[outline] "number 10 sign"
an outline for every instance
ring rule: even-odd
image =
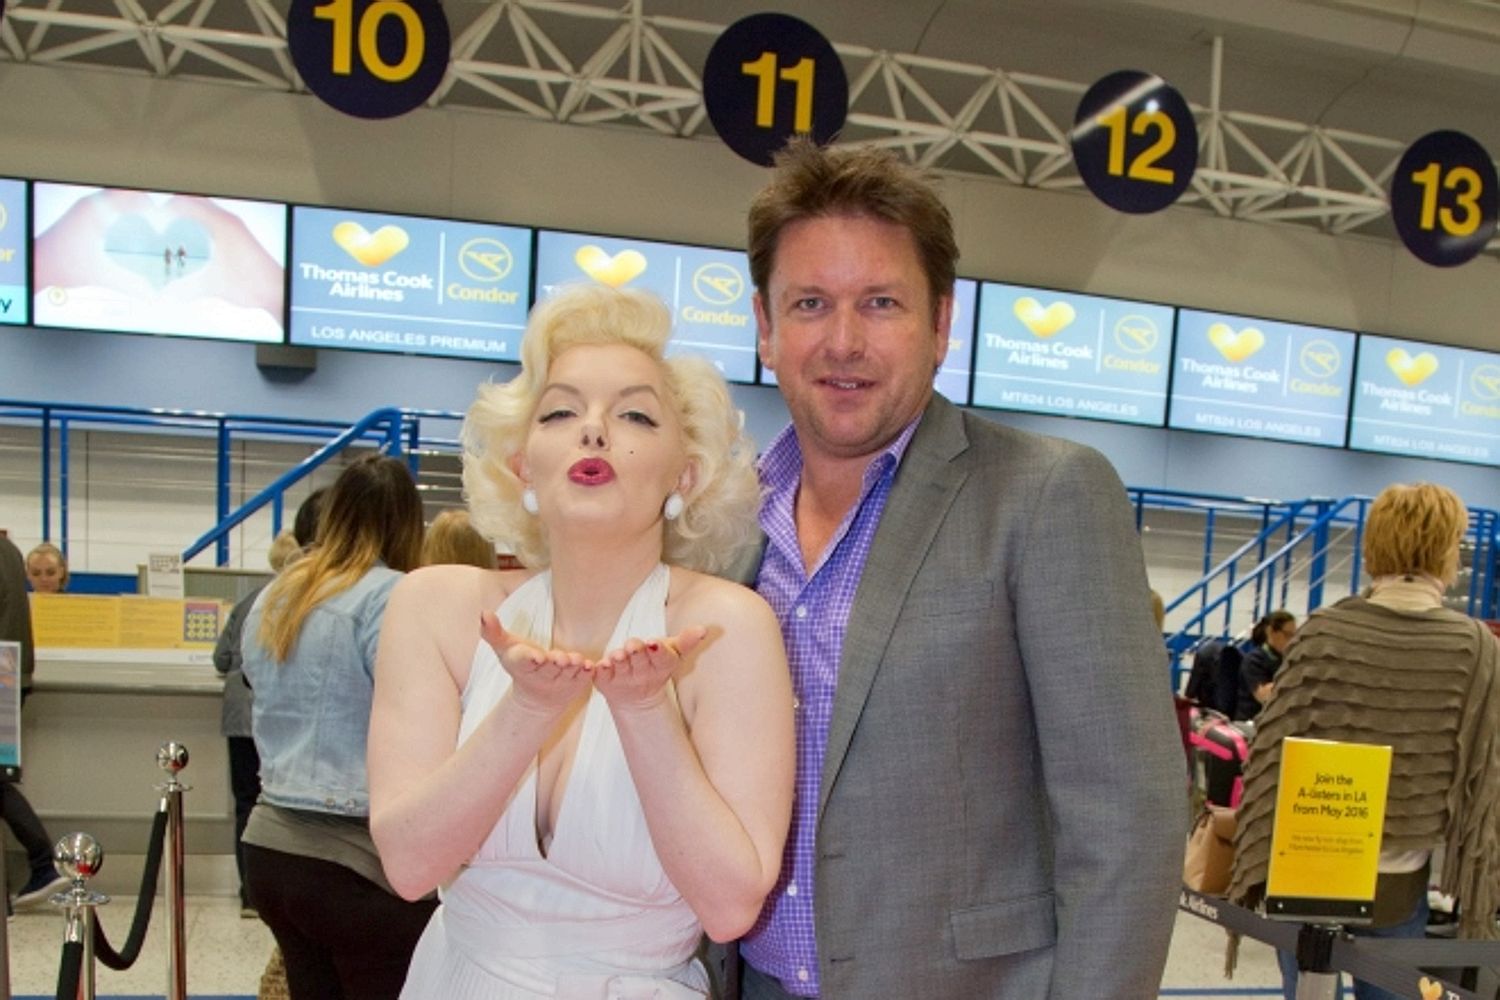
[[[725,30],[710,49],[703,72],[703,97],[709,120],[725,143],[738,155],[760,165],[771,165],[773,156],[793,134],[807,134],[819,145],[829,142],[843,126],[847,114],[848,86],[842,64],[829,42],[815,28],[792,16],[765,12],[741,19]]]

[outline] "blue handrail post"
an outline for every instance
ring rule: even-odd
[[[231,473],[230,456],[231,441],[227,422],[222,416],[217,422],[217,451],[216,522],[222,522],[228,515],[230,508],[230,477]],[[227,566],[229,562],[229,541],[227,535],[221,535],[216,541],[216,566]]]
[[[59,421],[59,531],[60,547],[66,560],[69,549],[69,468],[70,464],[69,441],[69,419],[63,416]]]
[[[1309,565],[1308,607],[1309,611],[1322,605],[1323,580],[1326,570],[1329,539],[1329,520],[1320,516],[1328,510],[1329,505],[1327,501],[1320,503],[1320,515],[1315,525],[1313,537],[1314,553]]]
[[[1223,631],[1226,635],[1230,633],[1232,628],[1232,616],[1233,596],[1235,589],[1235,581],[1237,564],[1231,562],[1226,575],[1226,591],[1227,597],[1224,601],[1224,614]],[[1204,600],[1207,601],[1207,588],[1204,587]]]
[[[1206,511],[1203,558],[1203,573],[1206,577],[1212,569],[1212,555],[1214,540],[1214,533],[1216,521],[1216,511],[1213,507]]]
[[[41,425],[41,540],[51,541],[51,427],[52,421],[51,408],[43,406],[42,410]]]
[[[409,469],[414,479],[419,478],[420,470],[419,466],[420,428],[420,417],[416,415],[409,415],[403,414],[401,419],[405,423],[407,439],[407,461]]]
[[[1487,511],[1485,517],[1486,526],[1484,537],[1483,583],[1481,601],[1481,616],[1487,619],[1497,618],[1496,601],[1496,582],[1495,575],[1497,556],[1497,538],[1500,534],[1500,515],[1493,511]]]
[[[1356,520],[1351,568],[1350,594],[1358,593],[1363,559],[1363,538],[1365,526],[1367,501],[1361,497],[1356,504]]]

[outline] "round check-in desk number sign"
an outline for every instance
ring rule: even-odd
[[[1392,177],[1390,198],[1392,218],[1402,241],[1413,254],[1430,265],[1445,267],[1465,263],[1483,250],[1495,234],[1497,225],[1497,173],[1491,157],[1477,141],[1457,131],[1434,131],[1415,141],[1402,156]]]
[[[448,68],[451,34],[440,0],[293,0],[287,19],[288,45],[295,67],[308,88],[325,103],[346,114],[367,119],[381,119],[399,116],[421,105],[436,89]]]
[[[848,110],[848,84],[844,69],[831,44],[816,29],[791,15],[764,13],[743,18],[726,29],[716,40],[706,59],[703,75],[703,97],[709,120],[723,141],[739,156],[761,165],[771,165],[774,154],[795,134],[807,134],[820,145],[831,141],[843,127]]]
[[[1069,138],[1076,166],[1087,187],[1097,198],[1116,210],[1134,214],[1152,213],[1173,204],[1190,183],[1198,157],[1197,129],[1189,106],[1178,91],[1156,75],[1134,70],[1122,70],[1105,76],[1090,87],[1080,102]]]

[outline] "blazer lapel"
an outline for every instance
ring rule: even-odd
[[[858,586],[845,635],[820,784],[818,815],[820,821],[906,596],[938,530],[967,473],[953,459],[968,447],[961,412],[944,398],[934,395],[905,453],[889,495]]]

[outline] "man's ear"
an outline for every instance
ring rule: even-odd
[[[773,335],[771,321],[766,304],[760,293],[756,292],[753,296],[752,300],[757,327],[757,352],[762,366],[774,371],[775,363],[773,352]]]

